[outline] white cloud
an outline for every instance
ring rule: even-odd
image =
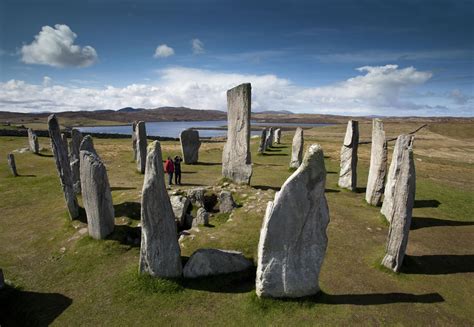
[[[158,46],[157,47],[154,54],[154,58],[165,58],[174,55],[174,49],[170,47],[165,44],[162,44]]]
[[[43,81],[42,85],[45,87],[47,87],[51,85],[52,83],[52,78],[49,77],[49,76],[45,76],[43,77]]]
[[[204,43],[200,40],[196,38],[191,41],[193,54],[203,54],[205,51],[204,47]]]
[[[91,65],[97,61],[98,56],[95,49],[90,46],[81,47],[73,43],[78,36],[66,25],[57,24],[53,27],[43,25],[42,29],[31,44],[23,45],[21,49],[22,61],[28,64],[39,64],[57,67],[86,67]]]
[[[202,109],[226,109],[226,91],[230,88],[244,82],[252,82],[252,109],[256,111],[267,110],[290,110],[294,112],[303,112],[333,114],[368,115],[471,115],[469,108],[459,105],[449,112],[446,106],[453,102],[448,96],[444,102],[437,99],[431,103],[429,98],[412,96],[415,87],[424,83],[433,75],[429,72],[419,71],[412,67],[400,68],[395,65],[377,66],[367,66],[358,68],[359,75],[335,84],[319,87],[303,87],[295,84],[288,80],[271,74],[263,75],[228,73],[182,67],[173,67],[157,71],[159,78],[156,83],[132,84],[125,87],[108,86],[101,88],[64,86],[56,84],[40,85],[29,84],[22,81],[13,80],[0,84],[0,110],[21,111],[51,111],[113,109],[129,106],[147,108],[153,108],[161,106],[183,106]]]

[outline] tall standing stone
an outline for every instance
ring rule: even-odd
[[[262,129],[260,140],[258,151],[259,154],[263,153],[266,149],[266,139],[267,129],[265,128],[266,129]]]
[[[274,132],[272,127],[270,127],[267,132],[265,143],[265,150],[269,149],[273,144],[273,138]]]
[[[93,153],[97,155],[97,153],[94,146],[92,137],[90,135],[86,135],[82,140],[80,144],[79,149],[81,151],[88,151]]]
[[[181,276],[182,272],[182,267],[175,218],[165,184],[164,179],[161,148],[159,141],[155,141],[148,146],[148,153],[146,157],[146,167],[142,192],[141,211],[141,220],[142,230],[140,256],[139,271],[142,273],[146,273],[152,276],[172,278]]]
[[[304,146],[303,129],[299,127],[296,130],[293,140],[292,145],[292,154],[290,164],[290,168],[294,168],[294,169],[298,168],[301,164],[302,160],[303,148]]]
[[[250,133],[251,103],[251,83],[245,83],[227,91],[227,95],[228,111],[227,115],[228,119],[228,126],[227,141],[224,147],[222,161],[222,174],[224,178],[227,178],[239,184],[250,184],[250,180],[252,175],[252,166],[250,148]]]
[[[68,155],[67,148],[61,136],[59,124],[56,116],[53,114],[48,117],[48,127],[51,140],[51,144],[55,160],[58,173],[68,209],[69,215],[71,219],[77,218],[79,215],[79,208],[74,190],[71,170]]]
[[[142,174],[146,173],[145,172],[146,161],[147,153],[147,139],[145,122],[141,121],[140,120],[137,124],[136,129],[136,134],[137,164],[137,170]]]
[[[17,170],[14,155],[11,153],[10,152],[7,156],[7,161],[10,169],[14,177],[15,175],[15,177],[19,176],[17,172]]]
[[[105,239],[114,229],[114,210],[111,192],[106,169],[104,164],[96,153],[85,150],[80,150],[80,175],[82,191],[82,198],[87,218],[89,235],[95,239]]]
[[[281,142],[281,128],[277,128],[274,133],[274,143],[276,144],[280,144]]]
[[[379,119],[373,119],[372,123],[372,132],[371,153],[370,166],[366,191],[366,202],[377,207],[382,203],[382,196],[384,192],[385,181],[387,170],[387,142],[385,136],[383,121]]]
[[[69,159],[69,151],[67,135],[66,133],[61,133],[61,137],[64,144],[65,149],[68,156],[68,161]]]
[[[71,140],[69,144],[69,152],[71,170],[73,183],[73,187],[76,194],[81,194],[80,173],[80,147],[83,137],[80,131],[76,129],[72,129],[71,134]]]
[[[381,213],[385,216],[388,222],[391,222],[391,217],[393,216],[394,204],[395,186],[400,174],[402,161],[403,149],[413,148],[414,136],[412,135],[400,135],[397,139],[393,152],[392,159],[387,177],[387,179],[384,194],[384,198],[381,209]]]
[[[395,181],[393,199],[393,207],[390,218],[391,222],[387,241],[386,254],[382,261],[382,265],[396,272],[400,271],[402,265],[406,250],[412,217],[412,211],[414,203],[415,195],[416,175],[412,148],[408,144],[399,149],[399,173]]]
[[[28,128],[28,134],[29,148],[32,153],[37,154],[39,153],[39,145],[38,138],[35,132],[30,128]]]
[[[136,127],[138,123],[138,121],[134,121],[132,124],[132,142],[133,156],[135,162],[137,159],[137,140]]]
[[[338,183],[339,187],[349,189],[355,191],[357,187],[357,168],[358,154],[357,154],[359,138],[358,121],[350,120],[348,122],[345,136],[341,150],[340,172],[339,177]]]
[[[184,164],[194,164],[198,162],[199,153],[199,149],[201,144],[199,137],[199,131],[192,129],[186,129],[180,133],[180,139],[181,147],[183,158]]]
[[[286,180],[280,191],[276,193],[274,201],[268,204],[260,235],[258,250],[258,259],[256,283],[256,291],[258,296],[273,297],[300,297],[315,294],[320,291],[318,280],[320,271],[327,247],[327,236],[326,231],[329,221],[329,212],[325,194],[326,173],[323,151],[319,144],[313,144],[309,148],[300,167]]]

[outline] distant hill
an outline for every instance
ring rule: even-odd
[[[277,115],[286,114],[290,115],[295,113],[292,112],[287,110],[269,110],[267,111],[254,111],[251,113],[256,114],[275,114]]]

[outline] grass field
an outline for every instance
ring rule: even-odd
[[[30,153],[15,153],[20,178],[11,177],[6,162],[6,153],[27,146],[27,138],[0,137],[0,262],[9,286],[0,293],[0,325],[164,325],[293,325],[439,325],[472,326],[474,322],[474,148],[474,123],[430,125],[418,132],[415,141],[415,161],[417,172],[417,191],[412,225],[404,268],[400,275],[389,272],[378,265],[384,253],[388,227],[377,208],[367,205],[364,199],[371,145],[359,146],[358,192],[351,192],[337,188],[340,148],[346,126],[337,125],[305,130],[305,146],[320,142],[326,155],[327,182],[326,189],[331,221],[328,228],[329,246],[320,277],[322,293],[317,296],[298,300],[257,299],[254,288],[255,271],[192,281],[169,281],[137,275],[139,248],[132,240],[139,235],[140,199],[143,175],[135,173],[130,140],[94,139],[97,151],[107,164],[116,215],[116,230],[109,240],[95,241],[84,234],[84,223],[68,219],[53,159],[49,148],[37,156]],[[252,139],[252,157],[254,168],[251,186],[229,186],[241,206],[230,216],[211,217],[211,227],[201,227],[181,242],[182,257],[189,257],[197,248],[210,247],[238,250],[256,262],[258,238],[266,204],[290,174],[288,170],[292,133],[283,133],[283,143],[263,156],[256,156],[257,140]],[[201,148],[199,165],[184,166],[182,190],[194,186],[218,186],[221,182],[221,150],[224,143],[204,143]],[[388,123],[385,127],[389,138],[415,129],[419,124]],[[161,142],[164,156],[179,154],[178,142]],[[360,124],[361,139],[370,139],[371,124]],[[41,146],[48,148],[49,139],[40,138]],[[393,141],[388,148],[393,151]]]

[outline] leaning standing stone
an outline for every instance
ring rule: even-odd
[[[194,164],[198,162],[199,150],[201,143],[199,137],[199,131],[192,129],[187,129],[182,131],[180,135],[181,151],[182,149],[183,160],[185,164]]]
[[[141,211],[141,220],[142,230],[140,256],[139,271],[157,277],[164,277],[169,278],[180,277],[182,273],[182,267],[175,220],[169,197],[165,186],[162,159],[161,147],[159,141],[155,141],[148,146],[148,153],[146,157],[146,167],[142,192]]]
[[[37,154],[39,153],[39,147],[38,138],[35,132],[30,128],[28,128],[28,134],[29,148],[32,153]]]
[[[290,163],[290,168],[298,168],[300,165],[302,160],[303,146],[304,146],[303,129],[299,127],[296,130],[293,140],[292,145],[292,155]]]
[[[345,136],[341,150],[340,172],[339,177],[338,183],[339,187],[349,189],[355,191],[357,187],[357,166],[358,156],[357,154],[359,138],[358,121],[350,120],[348,123]]]
[[[395,186],[396,182],[399,178],[400,173],[401,169],[403,150],[407,148],[413,149],[414,135],[400,135],[397,139],[393,152],[392,159],[387,177],[387,180],[384,193],[384,199],[382,205],[381,212],[386,218],[389,223],[393,214],[394,206]]]
[[[73,183],[74,190],[76,194],[81,194],[80,175],[80,147],[83,137],[80,131],[76,129],[72,129],[71,134],[71,140],[69,144],[70,146],[70,163],[72,175]]]
[[[52,148],[57,168],[66,202],[70,218],[73,219],[79,217],[79,208],[74,190],[71,170],[66,146],[61,136],[59,124],[56,116],[53,114],[48,117],[48,125]]]
[[[250,83],[245,83],[227,91],[228,113],[228,126],[227,141],[224,147],[222,163],[222,174],[224,178],[227,178],[239,184],[250,184],[250,180],[252,175],[252,168],[250,148],[250,129],[251,107],[251,87]]]
[[[259,144],[258,153],[263,153],[265,151],[266,147],[266,139],[267,129],[263,129],[261,133],[260,143]]]
[[[97,154],[83,149],[80,153],[80,175],[82,190],[82,198],[87,218],[89,235],[95,239],[105,239],[114,229],[114,210],[111,193],[106,168]]]
[[[399,149],[399,173],[394,185],[393,203],[393,207],[389,221],[391,221],[386,250],[386,254],[381,264],[396,272],[400,271],[402,265],[406,250],[412,217],[412,212],[415,196],[415,192],[416,176],[412,150],[411,146],[406,145]]]
[[[14,155],[11,153],[10,152],[7,156],[7,158],[8,164],[13,175],[14,176],[16,177],[19,176],[17,172],[17,170]]]
[[[318,143],[309,147],[301,165],[287,180],[283,185],[280,192],[276,193],[274,201],[268,204],[260,235],[258,250],[258,261],[256,283],[256,291],[258,296],[273,297],[300,297],[315,294],[320,291],[318,280],[327,245],[326,229],[329,222],[329,212],[324,192],[326,179],[326,174],[323,151]]]
[[[371,155],[366,194],[366,202],[375,206],[379,206],[382,201],[382,197],[384,189],[387,167],[387,143],[382,120],[378,119],[374,119],[372,129]]]
[[[145,123],[146,122],[140,121],[137,124],[136,129],[136,133],[137,141],[136,139],[137,159],[137,169],[141,174],[145,174],[145,170],[147,151],[147,139]]]
[[[132,124],[132,142],[133,156],[135,162],[137,159],[137,138],[136,127],[138,123],[138,121],[134,121]]]
[[[277,128],[274,133],[274,143],[279,144],[280,144],[281,140],[281,128]]]

